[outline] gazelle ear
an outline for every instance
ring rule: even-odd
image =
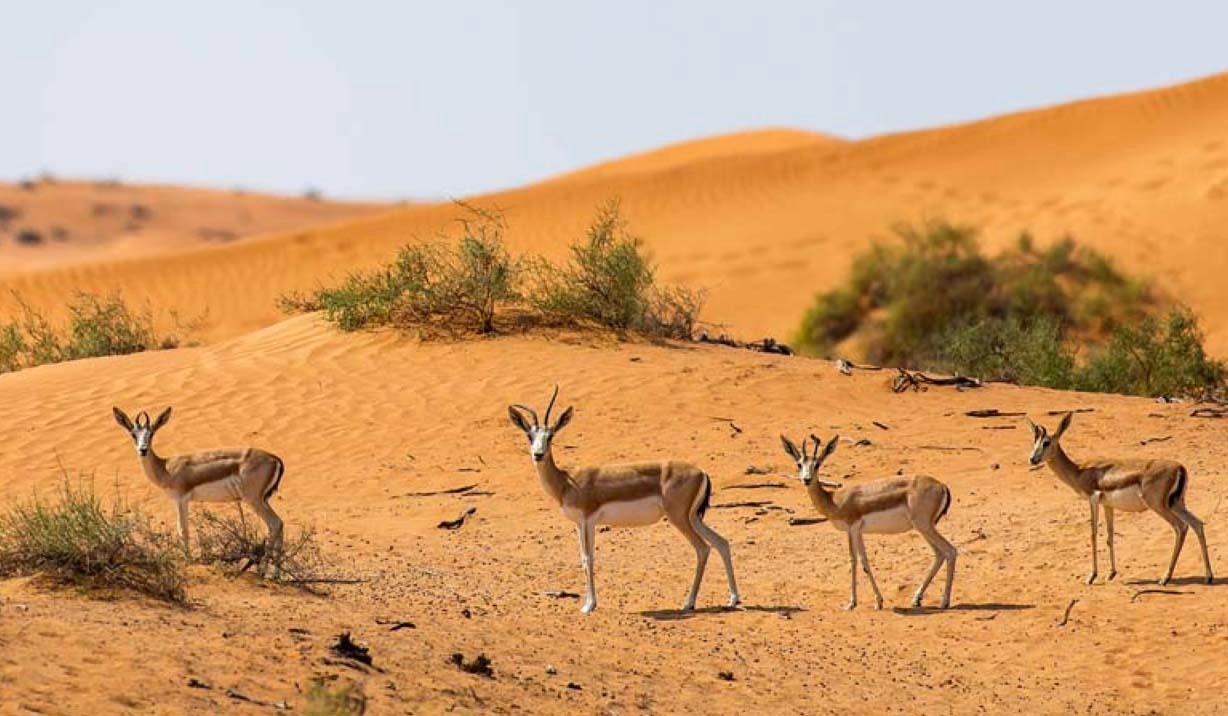
[[[531,427],[525,416],[514,406],[508,406],[508,412],[509,418],[514,426],[520,429],[527,434],[530,432]]]
[[[168,406],[156,419],[151,427],[151,431],[155,432],[164,426],[170,419],[172,412],[172,408]]]
[[[1038,425],[1033,422],[1030,418],[1025,416],[1026,423],[1031,430],[1035,438],[1040,435],[1041,429]]]
[[[1065,431],[1069,428],[1072,421],[1073,413],[1068,411],[1063,417],[1052,437],[1055,440],[1059,439]]]
[[[569,406],[558,419],[555,425],[552,429],[555,432],[557,432],[570,423],[574,415],[574,406]]]
[[[839,436],[835,435],[827,443],[819,457],[820,462],[824,460],[834,452],[838,446]]]
[[[780,437],[784,451],[796,462],[801,462],[802,457],[797,447],[789,438],[782,434]]]
[[[115,420],[121,427],[130,432],[134,429],[132,421],[122,410],[117,407],[113,407],[113,415]]]

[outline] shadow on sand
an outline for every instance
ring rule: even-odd
[[[742,612],[762,612],[775,614],[786,617],[790,617],[794,614],[805,610],[799,606],[768,606],[740,605],[736,607],[710,607],[698,608],[690,611],[674,610],[651,610],[640,612],[641,616],[661,621],[671,621],[684,620],[711,614]]]
[[[958,603],[945,610],[935,607],[895,607],[891,610],[897,614],[907,616],[920,616],[940,614],[959,611],[986,612],[1020,611],[1033,609],[1037,606],[1032,604],[993,603]]]

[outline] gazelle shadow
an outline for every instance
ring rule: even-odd
[[[1019,611],[1034,609],[1036,604],[997,603],[957,603],[945,610],[937,607],[895,607],[891,610],[897,614],[907,616],[924,616],[959,611],[986,611],[990,612]]]
[[[660,621],[674,621],[691,619],[700,616],[712,614],[744,612],[763,612],[776,614],[786,617],[790,617],[794,614],[806,610],[799,606],[768,606],[740,605],[736,607],[725,607],[719,606],[698,608],[690,611],[674,610],[649,610],[640,612],[641,616]]]
[[[1166,586],[1196,586],[1215,587],[1222,586],[1227,583],[1217,578],[1213,580],[1211,584],[1205,583],[1205,577],[1199,576],[1189,576],[1170,579]],[[1126,586],[1146,586],[1159,587],[1159,579],[1136,579],[1123,582]]]

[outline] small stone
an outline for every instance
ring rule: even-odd
[[[558,671],[556,667],[552,665],[546,665],[545,672],[549,675],[557,675]]]

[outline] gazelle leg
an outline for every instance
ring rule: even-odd
[[[876,601],[876,609],[882,609],[884,600],[877,584],[868,560],[868,556],[866,552],[860,526],[855,529],[851,529],[850,534],[854,535],[856,547],[862,564],[863,569],[868,578],[875,595]]]
[[[284,542],[283,533],[284,523],[267,502],[263,500],[251,503],[252,510],[265,522],[268,532],[268,538],[266,543],[265,558],[271,566],[271,577],[275,580],[280,578],[280,567]]]
[[[1093,492],[1089,498],[1089,502],[1091,511],[1091,556],[1092,566],[1091,571],[1086,580],[1086,584],[1093,584],[1098,574],[1098,563],[1097,548],[1098,534],[1099,506],[1100,492]]]
[[[853,610],[857,605],[857,563],[858,559],[854,539],[851,530],[847,533],[851,570],[851,584],[850,599],[844,610]]]
[[[933,524],[916,524],[916,530],[929,542],[935,553],[935,560],[925,579],[915,594],[913,602],[914,607],[920,606],[925,592],[943,562],[947,563],[946,582],[943,596],[940,606],[944,609],[949,608],[954,578],[955,564],[958,552],[954,545],[939,533]]]
[[[178,522],[178,531],[182,541],[182,546],[185,554],[190,553],[189,501],[186,496],[176,501]]]
[[[1109,581],[1113,580],[1117,574],[1115,555],[1114,522],[1114,509],[1106,504],[1103,508],[1105,519],[1110,567],[1107,579]]]
[[[683,612],[694,609],[697,597],[711,549],[709,545],[703,538],[692,526],[689,521],[677,520],[670,515],[670,521],[684,536],[696,551],[696,568],[692,584],[682,607]]]
[[[697,516],[693,524],[694,528],[706,542],[716,549],[722,560],[726,573],[729,592],[728,607],[736,607],[740,602],[740,597],[736,581],[729,542],[708,526]]]
[[[1174,507],[1174,512],[1181,521],[1193,530],[1199,542],[1205,569],[1205,583],[1210,584],[1213,582],[1213,572],[1206,543],[1203,524],[1198,518],[1188,511],[1184,504],[1179,504]]]
[[[1158,511],[1161,517],[1167,521],[1173,529],[1175,534],[1174,545],[1167,570],[1158,583],[1162,586],[1167,585],[1171,579],[1181,552],[1189,527],[1171,511],[1165,507],[1162,512]]]
[[[594,568],[595,538],[595,524],[590,521],[585,521],[580,527],[580,532],[582,556],[582,563],[586,580],[586,600],[580,611],[585,614],[591,613],[597,607],[597,600],[595,587]]]

